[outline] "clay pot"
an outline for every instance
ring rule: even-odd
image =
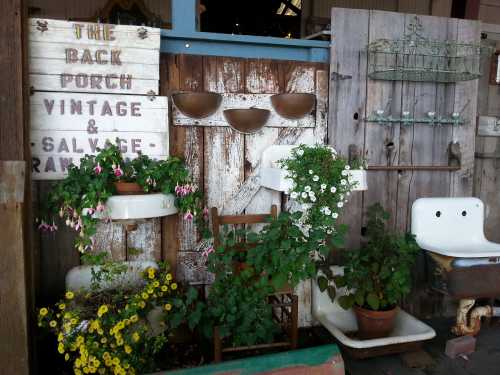
[[[282,94],[276,94],[271,97],[271,102],[274,109],[281,117],[294,120],[302,118],[311,112],[314,108],[316,100],[314,94],[304,93],[284,93]]]
[[[224,116],[227,121],[232,128],[244,134],[252,134],[260,130],[266,123],[270,115],[270,111],[266,109],[254,108],[250,108],[246,109],[228,109],[223,111]]]
[[[398,309],[397,306],[390,310],[382,311],[375,311],[366,309],[355,305],[354,307],[354,311],[356,315],[358,326],[358,335],[360,339],[371,339],[385,337],[389,335],[393,328]]]
[[[137,183],[135,182],[130,182],[118,181],[114,183],[118,195],[133,195],[144,194],[143,188]]]
[[[216,112],[220,105],[223,97],[220,94],[211,92],[181,92],[179,93],[172,94],[172,99],[177,108],[185,115],[191,118],[199,119],[207,117]]]

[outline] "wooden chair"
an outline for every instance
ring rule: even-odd
[[[222,353],[281,347],[293,349],[297,349],[298,339],[298,299],[297,295],[293,294],[293,288],[286,287],[268,296],[268,301],[273,307],[273,312],[275,320],[281,325],[285,332],[287,337],[284,341],[258,345],[237,347],[223,347],[223,342],[220,337],[218,328],[214,328],[214,361],[219,363],[222,359]],[[271,213],[263,214],[235,215],[219,215],[218,210],[215,206],[211,209],[212,223],[212,229],[214,237],[214,246],[217,248],[220,244],[220,225],[244,226],[254,224],[266,223],[269,218],[277,218],[278,213],[276,205],[271,205]],[[245,252],[245,245],[239,247]],[[244,238],[241,243],[244,243]]]

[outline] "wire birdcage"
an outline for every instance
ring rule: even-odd
[[[412,23],[408,24],[408,33],[401,39],[378,39],[368,44],[368,60],[369,70],[368,75],[371,79],[384,80],[393,80],[448,83],[476,79],[481,76],[480,67],[481,54],[491,54],[491,48],[483,46],[479,43],[462,43],[448,40],[442,41],[425,38],[420,34],[423,28],[419,18],[415,17]]]

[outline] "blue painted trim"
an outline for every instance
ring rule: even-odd
[[[261,58],[329,63],[329,57],[330,43],[327,41],[320,41],[297,39],[292,39],[243,35],[236,35],[200,32],[179,32],[176,30],[161,30],[161,44],[160,51],[163,53],[179,53],[199,55],[222,56],[248,58]]]
[[[330,46],[329,41],[320,41],[300,39],[288,39],[284,38],[212,33],[196,31],[196,23],[197,17],[196,0],[172,0],[172,30],[161,30],[161,43],[160,52],[167,53],[233,57],[250,58],[260,58],[328,63]]]

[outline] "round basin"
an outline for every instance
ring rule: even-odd
[[[220,105],[222,98],[220,94],[212,92],[181,92],[172,94],[172,99],[176,107],[185,115],[191,118],[201,119],[207,117],[216,112]]]
[[[305,116],[310,113],[313,109],[315,105],[315,95],[307,93],[285,93],[281,94],[278,94],[271,96],[271,103],[276,112],[282,117],[289,119],[299,119]]]
[[[270,115],[270,111],[266,109],[254,108],[250,108],[246,109],[228,109],[223,111],[224,116],[227,121],[232,128],[237,131],[246,134],[251,134],[256,132],[260,130],[266,123]]]

